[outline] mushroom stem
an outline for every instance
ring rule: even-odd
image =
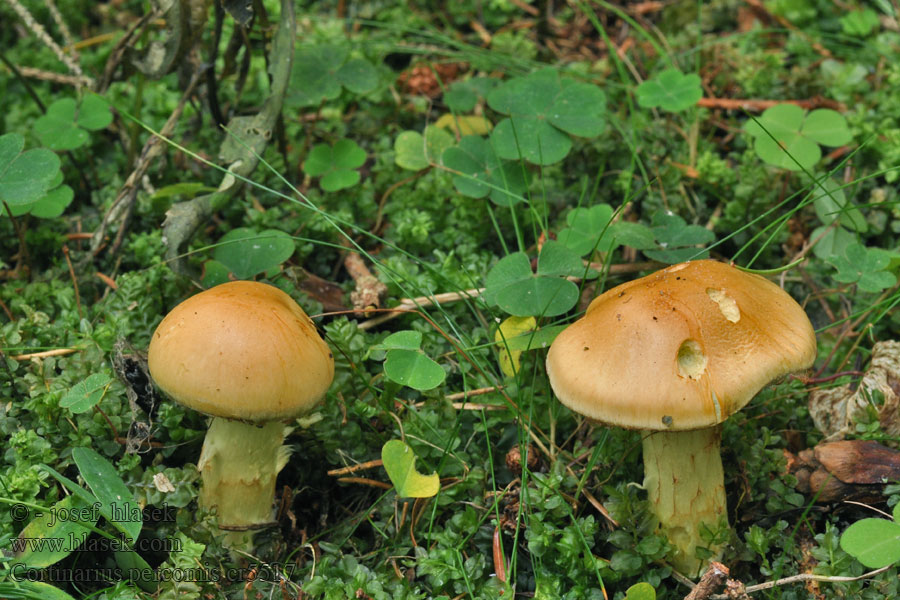
[[[696,549],[701,546],[710,550],[711,558],[716,558],[721,549],[720,545],[712,547],[701,535],[701,527],[715,533],[723,523],[727,528],[726,500],[723,470],[720,455],[721,432],[719,426],[691,431],[665,432],[643,432],[643,457],[645,469],[644,486],[648,494],[652,509],[658,519],[660,528],[674,548],[669,558],[670,563],[680,572],[693,576],[697,575],[708,560],[696,558]]]
[[[202,507],[216,510],[220,528],[242,530],[259,528],[272,522],[276,477],[288,460],[288,450],[283,445],[285,430],[283,423],[275,421],[259,426],[238,421],[214,417],[206,435],[198,465],[203,484],[199,500]]]

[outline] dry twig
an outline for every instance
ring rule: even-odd
[[[715,561],[711,561],[706,571],[697,584],[685,598],[684,600],[706,600],[712,595],[715,590],[722,586],[729,574],[729,569],[724,565]]]
[[[17,0],[6,0],[7,4],[12,8],[32,33],[46,46],[50,49],[63,64],[67,67],[69,71],[77,77],[78,85],[82,85],[93,86],[93,80],[89,77],[85,76],[77,62],[70,56],[66,54],[63,50],[52,38],[41,24],[36,21],[28,9]]]
[[[164,150],[163,138],[170,137],[182,113],[185,106],[200,78],[201,72],[197,71],[193,76],[177,106],[166,122],[158,135],[152,135],[146,143],[134,169],[125,182],[100,225],[94,233],[91,242],[91,250],[95,257],[106,247],[106,232],[111,225],[116,222],[120,223],[118,232],[110,250],[114,254],[122,242],[127,228],[127,223],[137,199],[138,184],[146,173],[153,162]]]
[[[350,295],[353,308],[367,315],[372,308],[379,308],[381,304],[381,299],[387,291],[387,286],[380,281],[371,272],[361,257],[356,252],[349,252],[344,259],[344,265],[348,273],[356,284],[356,288]]]

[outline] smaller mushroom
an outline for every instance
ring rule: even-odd
[[[148,367],[158,386],[176,402],[213,417],[203,445],[198,467],[202,478],[201,505],[217,512],[219,527],[237,532],[257,529],[272,522],[276,477],[288,460],[289,450],[283,443],[285,432],[283,421],[303,415],[321,400],[333,380],[333,356],[308,316],[289,295],[274,286],[249,281],[236,281],[213,287],[182,302],[165,317],[154,332],[148,351]],[[228,535],[225,542],[234,547],[247,545],[252,535]]]
[[[678,570],[696,576],[704,562],[696,557],[696,548],[706,545],[700,531],[727,523],[724,475],[719,451],[721,438],[719,424],[739,410],[767,383],[782,375],[811,366],[817,353],[814,331],[804,311],[785,291],[766,279],[709,259],[676,265],[611,289],[593,300],[583,317],[562,332],[551,345],[546,364],[551,385],[560,401],[574,411],[610,425],[643,430],[644,485],[661,529],[675,549],[669,559]]]

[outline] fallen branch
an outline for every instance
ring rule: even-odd
[[[368,316],[372,308],[381,308],[381,299],[387,291],[387,286],[379,280],[369,269],[360,255],[354,252],[349,252],[344,259],[344,266],[350,276],[355,282],[355,290],[351,293],[350,298],[354,309]]]
[[[376,459],[370,461],[327,471],[328,476],[341,476],[357,472],[357,471],[384,466],[381,459]]]
[[[17,355],[9,355],[8,358],[19,361],[29,360],[35,358],[43,358],[68,355],[80,350],[76,348],[62,348],[58,349],[44,351]]]
[[[714,108],[728,110],[745,110],[749,112],[761,112],[776,105],[785,104],[793,104],[808,110],[816,108],[829,108],[843,113],[848,109],[844,104],[827,98],[817,96],[813,98],[804,100],[782,100],[748,99],[713,98],[714,97],[701,98],[696,105],[706,108]]]
[[[809,581],[832,583],[851,582],[871,578],[895,566],[892,564],[863,574],[855,577],[841,576],[828,576],[805,573],[792,576],[769,582],[745,587],[743,591],[748,594],[773,588],[779,586]],[[727,594],[715,594],[708,597],[712,600],[729,600],[732,598]]]

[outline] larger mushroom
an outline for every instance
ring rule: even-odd
[[[283,421],[303,415],[321,400],[333,380],[333,356],[309,317],[288,294],[270,285],[245,280],[215,286],[180,303],[162,320],[152,337],[147,358],[151,375],[161,389],[179,403],[213,417],[203,444],[198,467],[202,476],[201,506],[216,510],[220,528],[238,531],[252,530],[272,522],[275,479],[288,460],[288,448],[283,445],[285,430]],[[231,546],[242,546],[250,537],[235,534],[226,539]]]
[[[720,455],[720,423],[739,410],[774,378],[812,366],[816,355],[815,333],[803,309],[783,289],[761,277],[709,259],[679,264],[611,289],[594,299],[583,317],[564,330],[551,345],[546,364],[551,386],[561,402],[574,411],[605,424],[640,430],[643,436],[644,485],[660,527],[674,548],[669,560],[680,571],[696,575],[705,562],[696,556],[697,546],[706,546],[701,537],[701,527],[716,528],[727,521],[723,470]]]

